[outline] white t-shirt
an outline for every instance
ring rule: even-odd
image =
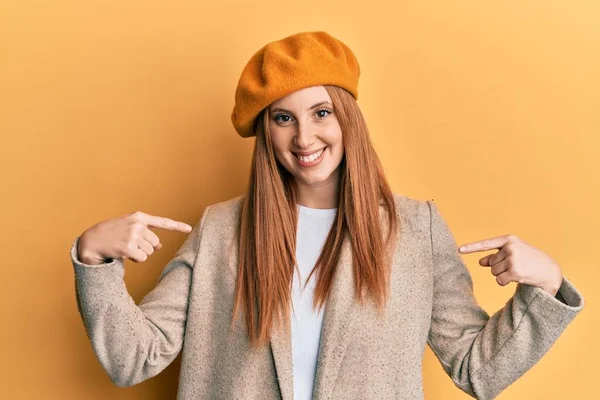
[[[318,313],[313,309],[313,296],[317,275],[315,270],[310,280],[305,286],[306,279],[313,268],[317,260],[337,214],[337,208],[331,209],[322,209],[310,208],[298,205],[298,219],[296,253],[300,275],[294,272],[292,291],[293,312],[291,316],[292,350],[294,400],[311,400],[313,391],[321,329],[324,312],[324,308],[320,309]]]

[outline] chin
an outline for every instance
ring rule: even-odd
[[[299,181],[307,185],[313,185],[323,183],[327,181],[330,177],[331,173],[327,174],[306,174],[294,175],[294,178]]]

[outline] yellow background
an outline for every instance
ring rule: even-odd
[[[325,30],[346,43],[355,52],[362,69],[358,100],[394,191],[420,199],[434,199],[460,244],[512,232],[555,258],[586,300],[586,307],[539,363],[501,394],[498,399],[596,399],[599,319],[598,314],[600,171],[600,3],[593,1],[363,1],[332,1],[34,1],[16,0],[0,2],[0,163],[2,272],[1,385],[4,399],[173,399],[176,394],[180,357],[160,375],[131,388],[114,387],[96,359],[75,306],[73,270],[67,253],[74,238],[96,222],[138,210],[195,224],[206,205],[242,194],[246,187],[254,139],[239,139],[229,120],[238,78],[249,57],[266,43],[300,31]],[[165,247],[144,263],[127,262],[125,281],[132,296],[137,302],[153,287],[160,272],[184,240],[186,234],[156,230]],[[488,268],[479,267],[477,260],[489,252],[463,256],[474,278],[476,297],[490,314],[501,308],[514,292],[514,283],[500,288]],[[423,367],[426,399],[467,399],[446,375],[428,348]]]

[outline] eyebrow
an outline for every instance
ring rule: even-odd
[[[326,104],[330,105],[332,104],[328,101],[324,101],[317,103],[306,110],[309,111],[319,106]],[[279,111],[290,112],[292,111],[286,110],[278,107],[273,109],[272,108],[271,112]]]

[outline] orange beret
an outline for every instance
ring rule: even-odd
[[[357,59],[349,47],[325,31],[298,33],[267,44],[253,55],[243,70],[235,92],[235,103],[231,117],[232,122],[239,135],[244,138],[254,136],[253,125],[258,114],[273,102],[299,89],[320,85],[336,85],[349,91],[356,100],[358,96],[358,81],[360,69]]]

